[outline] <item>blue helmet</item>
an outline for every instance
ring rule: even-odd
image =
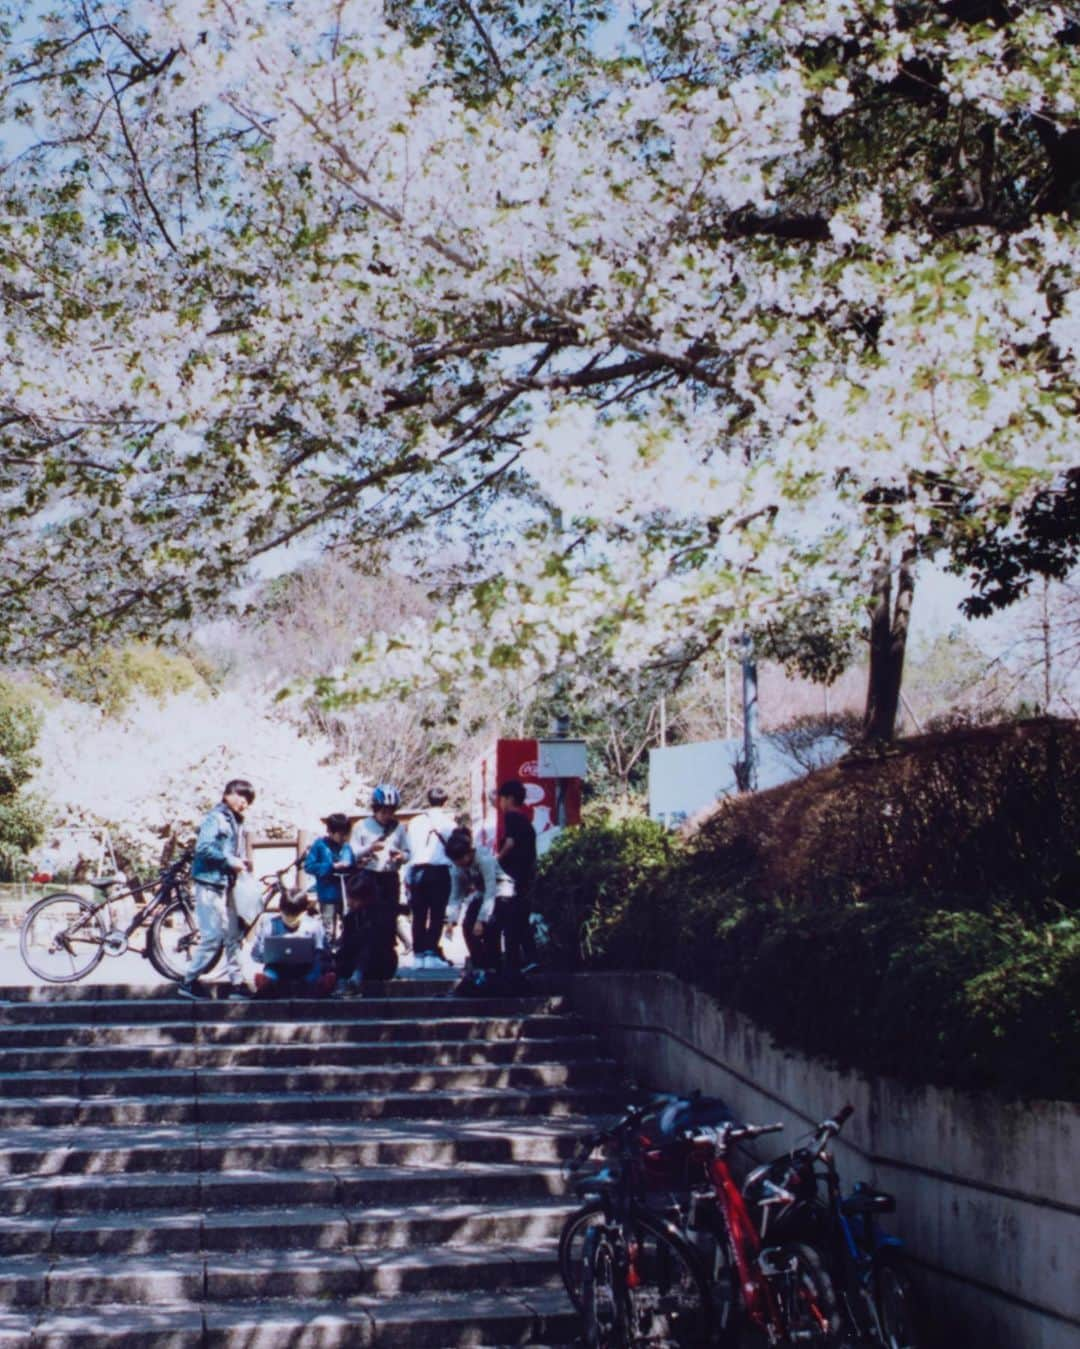
[[[373,788],[371,802],[373,808],[381,806],[395,808],[399,806],[401,799],[399,790],[394,785],[384,784],[378,784]]]

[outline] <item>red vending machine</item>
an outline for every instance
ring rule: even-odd
[[[582,783],[586,769],[585,741],[564,738],[546,739],[499,739],[473,763],[470,778],[470,808],[474,838],[488,847],[497,847],[502,838],[500,818],[494,802],[494,795],[500,783],[516,778],[522,782],[526,792],[525,809],[530,815],[537,838],[538,854],[542,854],[564,826],[580,824]]]

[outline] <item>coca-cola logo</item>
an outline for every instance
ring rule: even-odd
[[[535,777],[539,777],[539,764],[538,760],[532,760],[521,764],[518,771],[519,777],[524,777],[528,776]]]

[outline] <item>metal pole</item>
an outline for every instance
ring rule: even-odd
[[[729,644],[725,643],[724,656],[724,693],[725,715],[725,739],[732,739],[732,729],[731,687],[729,658],[730,654]]]
[[[753,791],[757,789],[758,781],[757,744],[759,729],[758,686],[756,663],[752,657],[752,646],[749,633],[743,633],[742,644],[743,740],[743,759],[745,767],[746,790]]]

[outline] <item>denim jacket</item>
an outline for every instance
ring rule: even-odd
[[[245,861],[243,822],[222,800],[202,820],[197,838],[192,868],[192,881],[217,890],[223,890],[232,882],[237,870],[228,864],[234,861]]]

